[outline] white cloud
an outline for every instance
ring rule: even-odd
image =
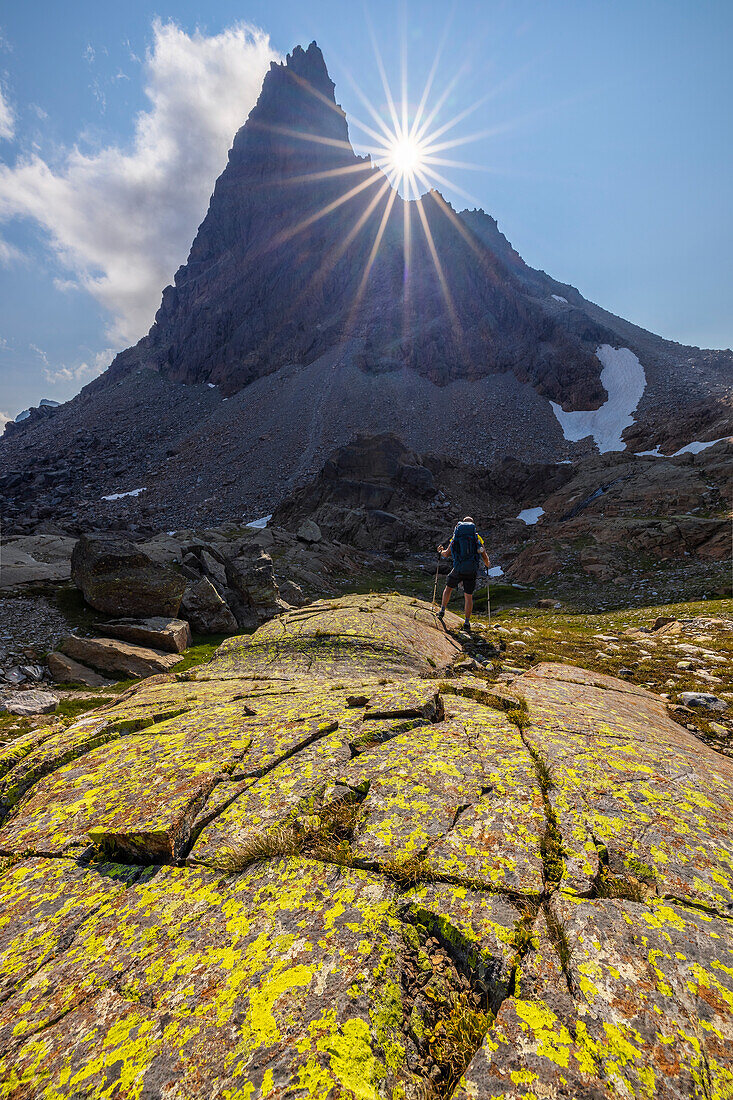
[[[6,413],[0,410],[0,434],[4,431],[6,424],[13,418]]]
[[[116,353],[116,348],[105,348],[75,366],[68,366],[52,367],[48,359],[42,351],[34,345],[29,346],[43,358],[43,374],[48,383],[53,385],[70,382],[85,383],[101,374],[109,365]]]
[[[61,167],[53,167],[36,154],[11,167],[0,166],[0,219],[28,216],[44,228],[58,257],[80,282],[115,317],[109,333],[110,342],[120,345],[138,340],[151,325],[163,289],[185,258],[218,174],[222,171],[235,133],[256,100],[268,63],[275,55],[264,32],[239,24],[209,38],[198,31],[189,35],[173,23],[153,23],[154,40],[145,60],[146,93],[152,106],[137,116],[131,149],[109,146],[87,156],[76,147],[68,151]]]
[[[22,252],[13,245],[5,241],[0,238],[0,266],[10,266],[11,264],[25,259]]]
[[[15,115],[3,92],[3,90],[0,86],[0,139],[10,140],[14,137],[15,129]]]

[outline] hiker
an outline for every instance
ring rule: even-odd
[[[477,532],[473,518],[468,516],[456,525],[452,536],[446,547],[438,546],[438,553],[444,558],[452,557],[453,567],[447,578],[438,615],[439,620],[443,621],[446,608],[457,585],[461,583],[464,593],[465,619],[462,629],[470,632],[470,620],[473,604],[473,597],[480,558],[488,570],[490,561],[482,540]]]

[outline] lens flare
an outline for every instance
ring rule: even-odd
[[[400,134],[395,137],[388,150],[388,159],[391,170],[403,181],[425,168],[425,154],[421,142],[410,134]]]

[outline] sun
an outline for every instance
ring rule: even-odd
[[[421,172],[425,167],[425,152],[422,144],[417,138],[410,134],[397,134],[388,147],[388,161],[391,171],[401,180],[413,177],[416,172]]]

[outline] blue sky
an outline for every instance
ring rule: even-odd
[[[415,106],[442,41],[432,101],[460,74],[436,121],[442,122],[482,101],[450,134],[479,137],[454,152],[477,167],[444,169],[453,185],[440,188],[457,209],[478,204],[492,214],[527,262],[575,285],[590,299],[668,338],[705,347],[733,346],[733,144],[730,140],[733,76],[728,54],[733,30],[733,5],[726,0],[465,0],[433,2],[258,0],[117,4],[71,0],[5,0],[0,17],[0,411],[9,416],[44,397],[66,400],[108,363],[113,353],[145,334],[159,303],[160,292],[186,254],[233,135],[254,101],[269,58],[317,39],[347,114],[367,118],[355,84],[381,114],[387,111],[370,34],[371,24],[394,94],[398,94],[404,41],[408,62],[408,99]],[[352,125],[352,140],[365,152],[371,140]]]

